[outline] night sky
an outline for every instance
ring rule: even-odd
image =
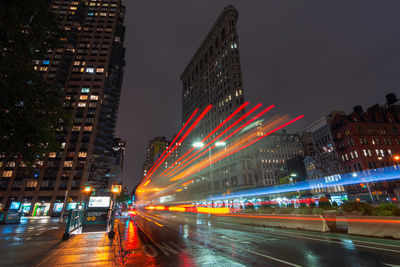
[[[275,0],[243,1],[202,0],[198,1],[177,1],[127,0],[125,21],[126,29],[125,41],[126,53],[126,65],[117,124],[116,136],[127,140],[126,158],[124,164],[123,181],[131,190],[141,178],[141,170],[149,140],[156,136],[170,137],[179,130],[181,117],[181,86],[180,75],[224,7],[230,3],[239,10],[238,29],[245,99],[253,105],[260,102],[265,105],[276,104],[276,113],[295,115],[304,114],[305,118],[289,130],[302,132],[311,122],[332,110],[351,112],[353,106],[360,104],[365,108],[377,103],[384,104],[386,93],[393,92],[400,96],[400,0],[368,1]]]

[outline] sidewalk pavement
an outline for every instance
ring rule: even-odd
[[[108,238],[107,234],[103,232],[104,233],[93,233],[74,235],[68,240],[61,243],[61,244],[50,251],[47,256],[40,261],[36,266],[38,267],[53,266],[116,266],[114,255],[115,247],[114,249],[113,241]]]

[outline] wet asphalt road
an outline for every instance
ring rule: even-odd
[[[400,241],[335,234],[295,230],[255,227],[234,223],[227,221],[221,222],[206,214],[176,213],[157,211],[148,211],[129,218],[118,218],[117,223],[120,234],[113,240],[109,239],[106,233],[87,233],[74,236],[69,241],[60,241],[66,225],[57,223],[57,219],[43,218],[23,219],[19,225],[0,225],[0,266],[119,266],[123,265],[130,266],[240,266],[331,266],[339,267],[348,266],[400,266]]]
[[[58,218],[43,217],[25,218],[23,217],[20,224],[0,225],[0,266],[34,266],[54,248],[61,244],[61,238],[65,229],[65,224],[58,224]]]
[[[295,230],[256,227],[226,222],[217,222],[210,216],[205,214],[173,213],[154,211],[147,211],[137,215],[131,220],[121,221],[120,227],[122,239],[122,247],[130,252],[125,259],[126,266],[336,266],[400,266],[400,241],[335,234]]]

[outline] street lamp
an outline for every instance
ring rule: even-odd
[[[84,210],[86,210],[88,205],[89,199],[90,194],[92,193],[92,189],[90,185],[88,185],[83,189],[83,193],[85,194],[85,199],[84,204],[85,202],[84,206]]]
[[[211,152],[211,146],[208,146],[209,161],[210,171],[211,191],[212,189],[212,192],[214,188],[212,176],[212,169]],[[202,142],[196,142],[191,145],[196,148],[200,148],[204,147],[204,143]],[[217,141],[216,143],[215,141],[215,146],[218,147],[222,147],[226,146],[226,142],[222,141]]]
[[[122,186],[121,185],[113,184],[111,188],[112,198],[113,202],[112,203],[111,223],[111,228],[108,234],[109,239],[110,238],[114,238],[115,234],[114,228],[115,216],[115,207],[116,196],[119,195],[122,190]]]
[[[83,193],[89,194],[92,190],[90,186],[86,186],[83,191],[85,192]]]
[[[192,144],[193,147],[198,148],[202,148],[204,145],[204,143],[202,142],[196,142]]]

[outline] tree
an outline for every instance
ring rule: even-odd
[[[36,159],[51,151],[58,151],[60,147],[56,139],[56,131],[63,125],[69,122],[69,117],[64,108],[64,98],[62,90],[43,80],[40,72],[34,70],[34,60],[43,59],[45,54],[63,45],[62,41],[63,31],[59,29],[57,19],[54,13],[50,11],[50,0],[9,0],[0,2],[0,100],[0,152],[10,159],[16,157],[25,162],[31,163]]]

